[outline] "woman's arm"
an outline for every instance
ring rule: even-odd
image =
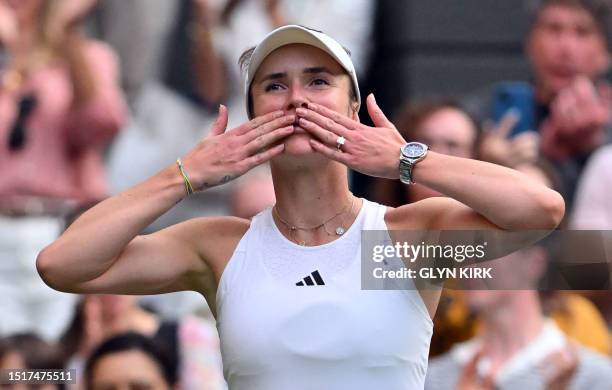
[[[117,286],[111,281],[92,289],[91,282],[104,278],[107,272],[112,273],[113,265],[124,263],[126,258],[135,264],[140,264],[149,251],[147,247],[156,246],[156,241],[170,246],[166,251],[176,254],[177,259],[184,264],[195,265],[197,252],[185,242],[173,238],[170,231],[156,233],[159,239],[150,242],[155,235],[136,237],[144,228],[182,199],[185,191],[181,176],[172,167],[168,167],[146,181],[116,196],[105,200],[86,212],[71,225],[58,239],[39,254],[37,261],[37,267],[42,278],[49,286],[62,291],[80,293],[102,292],[100,288],[113,287],[113,291],[105,291],[115,293]],[[149,284],[145,273],[142,282],[129,287],[139,291],[141,284]],[[171,232],[177,232],[178,228],[174,227]],[[134,276],[133,272],[124,276]],[[181,268],[175,263],[172,267]]]
[[[428,151],[427,157],[416,165],[413,172],[416,181],[445,195],[450,198],[434,198],[426,202],[430,213],[428,227],[434,229],[448,229],[467,228],[474,229],[495,227],[505,230],[552,230],[560,223],[564,214],[564,201],[560,194],[518,171],[498,165],[476,160],[456,157]]]
[[[558,193],[517,171],[490,163],[429,152],[426,158],[415,166],[414,173],[416,181],[453,199],[437,198],[419,202],[419,211],[413,215],[417,220],[413,222],[422,229],[491,229],[516,230],[533,229],[552,230],[559,224],[564,214],[564,201]],[[319,105],[309,105],[309,109],[299,109],[300,125],[322,141],[312,141],[313,148],[331,158],[367,175],[397,179],[399,175],[399,160],[400,148],[406,142],[376,104],[371,94],[367,99],[368,111],[377,127],[368,127]],[[334,147],[338,136],[345,136],[346,142],[341,152]],[[410,206],[403,206],[393,212],[398,216],[403,215]]]
[[[100,203],[80,216],[59,238],[40,253],[37,260],[37,267],[42,278],[51,287],[63,291],[86,293],[114,293],[151,294],[190,289],[198,290],[201,279],[215,266],[211,261],[232,253],[223,250],[228,245],[220,238],[239,234],[244,231],[244,225],[232,219],[196,219],[179,224],[150,235],[138,236],[143,229],[185,197],[185,187],[177,166],[173,164],[139,185]],[[275,112],[255,119],[229,132],[224,132],[227,122],[227,111],[223,106],[210,135],[184,157],[184,165],[196,190],[205,189],[231,180],[282,152],[283,144],[262,150],[292,133],[294,117]]]

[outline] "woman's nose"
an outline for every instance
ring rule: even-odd
[[[286,107],[286,111],[290,112],[294,111],[298,108],[302,107],[303,108],[307,107],[308,100],[303,90],[300,86],[292,86],[291,90]]]

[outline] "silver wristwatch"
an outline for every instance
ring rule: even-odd
[[[400,149],[400,158],[399,169],[401,182],[405,184],[414,184],[412,172],[415,165],[426,157],[428,149],[427,145],[417,142],[409,142]]]

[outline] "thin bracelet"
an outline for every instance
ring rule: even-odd
[[[190,195],[194,193],[194,190],[189,178],[187,174],[184,169],[184,167],[180,158],[177,158],[176,162],[177,164],[182,177],[183,177],[185,187],[187,195]]]

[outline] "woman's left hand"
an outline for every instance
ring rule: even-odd
[[[367,109],[375,127],[367,126],[344,115],[317,104],[308,103],[308,109],[300,108],[296,112],[299,118],[299,126],[317,138],[310,141],[314,150],[333,160],[340,162],[357,171],[370,176],[394,179],[399,178],[399,163],[400,149],[406,142],[396,128],[387,118],[377,104],[373,94],[370,94],[366,101]],[[345,143],[339,148],[337,142],[340,137],[344,137]]]

